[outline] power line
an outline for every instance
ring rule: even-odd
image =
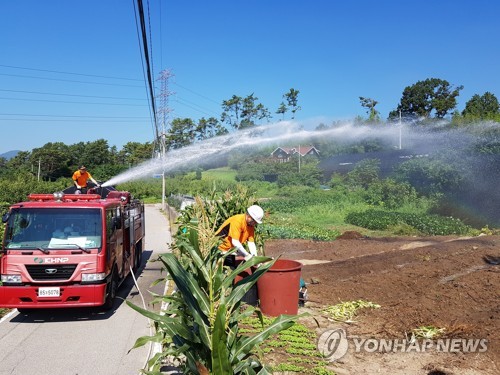
[[[219,117],[219,114],[214,111],[201,107],[197,105],[196,104],[181,98],[175,98],[174,96],[174,101],[184,106],[192,109],[201,113],[211,116],[214,114]],[[212,113],[205,112],[208,111]],[[186,104],[189,103],[191,104]]]
[[[150,100],[152,112],[154,119],[154,123],[157,124],[156,109],[154,92],[153,85],[153,81],[151,68],[151,64],[149,54],[146,32],[146,28],[144,16],[144,12],[142,0],[137,0],[137,2],[141,27],[142,42],[146,64],[148,84],[149,88]],[[158,138],[158,130],[156,126],[156,138]]]
[[[122,84],[97,82],[85,81],[72,80],[62,79],[43,77],[32,76],[20,75],[12,74],[0,73],[0,75],[13,77],[24,78],[36,79],[53,81],[68,82],[76,83],[89,84],[103,85],[110,86],[131,87],[141,87],[143,86],[134,85],[130,85]]]
[[[143,87],[138,85],[130,85],[111,83],[88,81],[70,80],[66,79],[52,78],[36,76],[21,75],[17,74],[0,73],[0,75],[13,77],[37,79],[44,80],[90,84],[125,87]],[[119,79],[133,81],[141,81],[138,79],[133,79],[129,78],[100,75],[78,73],[61,71],[44,69],[40,69],[7,65],[0,64],[0,67],[5,67],[25,70],[47,72],[62,74],[74,75],[88,77]],[[12,90],[0,89],[0,91],[24,93],[28,93],[48,95],[52,95],[99,98],[117,99],[130,100],[147,100],[145,99],[121,98],[117,97],[97,96],[83,95],[69,94],[51,93],[31,91]],[[172,82],[177,86],[195,95],[218,105],[222,104],[209,97],[186,87],[178,83]],[[190,102],[192,105],[199,106],[185,99],[180,98],[181,101]],[[190,106],[187,106],[193,109],[197,110],[197,109]],[[204,107],[200,106],[198,107],[202,108]],[[198,110],[199,112],[205,112]]]
[[[31,102],[49,102],[56,103],[75,104],[98,105],[124,106],[131,107],[129,106],[142,107],[146,106],[143,104],[117,103],[113,103],[91,102],[85,102],[67,101],[59,100],[37,99],[32,99],[14,98],[10,98],[0,97],[0,100],[26,101]]]
[[[68,122],[68,119],[29,119],[9,118],[0,118],[0,122],[3,121],[19,121],[40,122]],[[143,123],[143,121],[137,120],[102,120],[97,122],[97,121],[89,119],[90,120],[80,119],[74,119],[73,122],[85,122],[108,123]]]
[[[87,74],[71,72],[58,71],[54,70],[41,69],[33,68],[22,67],[7,65],[0,64],[0,67],[5,67],[14,69],[18,69],[34,71],[46,72],[62,74],[74,75],[90,77],[102,78],[113,79],[127,80],[134,81],[143,81],[140,79],[127,78],[121,77],[109,76],[101,75]]]
[[[36,94],[46,95],[63,96],[69,96],[78,97],[93,98],[108,99],[129,100],[138,100],[142,101],[147,99],[141,98],[132,98],[118,97],[104,96],[86,95],[76,94],[56,93],[44,92],[32,91],[16,90],[4,89],[0,89],[0,91],[9,92],[21,93]]]
[[[174,83],[175,85],[188,91],[196,95],[212,102],[216,104],[221,105],[221,102],[218,102],[202,94],[198,93],[193,90],[190,89],[175,82]]]
[[[132,0],[133,7],[134,11],[134,15],[136,26],[136,33],[139,49],[140,51],[141,47],[141,41],[137,16],[137,9],[135,6],[135,0]],[[143,79],[144,87],[146,91],[146,97],[150,100],[151,100],[148,89],[146,83],[146,71],[144,65],[144,58],[143,53],[140,53],[143,76]],[[150,125],[151,125],[153,131],[154,132],[152,133],[157,135],[157,127],[155,114],[151,113],[151,106],[148,106],[150,118],[150,120],[152,119],[153,120]],[[155,139],[156,141],[157,137],[156,135]]]
[[[53,117],[76,118],[93,118],[97,119],[101,118],[112,119],[146,119],[149,117],[131,116],[98,116],[76,115],[61,115],[39,114],[28,114],[8,113],[0,113],[0,116],[24,116],[31,117],[29,116],[49,117]]]

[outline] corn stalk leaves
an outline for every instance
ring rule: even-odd
[[[229,288],[233,284],[236,277],[247,269],[255,266],[260,264],[258,269],[267,270],[275,263],[278,258],[275,259],[267,257],[258,256],[254,256],[248,260],[239,264],[238,267],[233,270],[225,279],[223,283],[222,287]],[[259,273],[262,274],[263,272]]]
[[[158,314],[142,308],[134,304],[129,301],[125,301],[129,306],[143,315],[152,320],[163,323],[164,330],[168,330],[168,334],[173,337],[182,337],[183,341],[195,342],[199,341],[197,337],[185,325],[181,324],[179,320],[166,315]],[[155,336],[143,336],[146,338]]]
[[[162,333],[156,333],[155,335],[151,336],[145,336],[139,337],[136,341],[134,345],[128,352],[128,353],[132,350],[139,347],[143,346],[149,342],[152,342],[161,343],[164,337]]]
[[[265,366],[260,365],[262,364],[256,362],[253,358],[249,358],[244,361],[241,361],[235,366],[234,370],[235,374],[256,375],[270,375],[274,374]],[[255,368],[260,369],[256,372]]]
[[[243,263],[232,272],[228,279],[234,279],[240,273],[247,269],[256,264],[261,264],[261,266],[257,268],[254,268],[252,274],[248,275],[241,280],[236,283],[231,292],[227,300],[228,307],[231,311],[239,300],[240,301],[243,297],[255,284],[259,278],[271,268],[274,263],[275,263],[276,259],[264,264],[260,263],[263,261],[268,261],[272,258],[260,257],[254,257],[249,260]]]
[[[264,366],[257,374],[258,375],[271,375],[274,374],[270,371]]]
[[[227,375],[233,375],[233,370],[229,360],[229,353],[226,345],[227,339],[227,334],[225,329],[226,319],[226,305],[221,303],[217,311],[212,334],[212,371],[214,374]]]
[[[160,254],[160,258],[166,267],[173,280],[189,307],[201,314],[207,317],[210,313],[210,306],[205,293],[200,289],[198,283],[191,274],[184,269],[174,254],[173,253]]]
[[[201,254],[198,248],[193,245],[189,242],[179,237],[176,241],[177,246],[181,252],[189,254],[190,260],[193,264],[198,273],[201,273],[206,281],[207,282],[211,279],[207,271],[207,269],[204,265],[204,261],[200,255]],[[196,231],[190,229],[190,233]]]
[[[192,274],[188,273],[182,266],[174,254],[170,253],[160,255],[160,258],[164,264],[177,287],[181,293],[188,308],[193,312],[192,316],[198,324],[200,336],[206,345],[210,346],[210,334],[209,330],[210,324],[207,317],[210,316],[210,306],[207,297]]]
[[[162,365],[162,361],[166,356],[164,352],[160,353],[156,353],[147,363],[148,363],[148,369],[152,369],[150,370],[142,370],[144,374],[149,375],[162,375],[162,374],[160,369]]]

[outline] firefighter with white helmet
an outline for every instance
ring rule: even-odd
[[[225,221],[217,231],[215,235],[222,237],[224,241],[219,245],[219,250],[224,253],[236,247],[236,254],[244,257],[246,261],[253,256],[257,255],[257,251],[255,243],[255,226],[262,223],[264,212],[260,206],[256,205],[253,205],[248,208],[246,212],[242,214],[233,215]],[[234,255],[233,255],[226,258],[226,264],[233,267],[235,263]],[[243,246],[246,242],[248,246],[249,252],[247,252]]]

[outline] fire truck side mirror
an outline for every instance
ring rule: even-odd
[[[116,229],[121,229],[121,218],[119,217],[113,217],[113,227]]]
[[[9,220],[10,216],[10,212],[5,213],[2,217],[2,222],[5,223]]]

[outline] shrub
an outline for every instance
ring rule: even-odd
[[[346,179],[347,183],[353,186],[360,186],[366,188],[372,183],[378,180],[380,171],[380,160],[376,159],[366,159],[357,163],[353,170],[349,172]]]
[[[386,230],[390,227],[400,226],[403,224],[413,227],[421,233],[427,235],[445,235],[456,234],[463,235],[471,232],[472,228],[464,224],[458,219],[450,217],[441,217],[433,215],[423,215],[407,213],[391,212],[376,210],[369,210],[362,212],[352,212],[347,215],[345,219],[348,223],[365,228],[373,230]]]
[[[258,227],[258,232],[267,238],[278,239],[307,239],[319,241],[328,241],[333,240],[341,234],[337,231],[333,230],[328,230],[310,226],[298,224],[287,225],[267,224],[263,224]]]
[[[450,191],[459,188],[463,181],[462,174],[457,169],[446,162],[436,159],[434,160],[426,158],[424,159],[415,159],[402,163],[395,171],[395,180],[402,182],[406,182],[412,185],[419,193],[428,195]]]
[[[387,179],[370,184],[363,195],[366,202],[371,205],[378,205],[383,206],[389,209],[394,209],[399,208],[406,204],[414,202],[418,199],[416,191],[410,184],[405,182],[399,183],[392,179]]]

